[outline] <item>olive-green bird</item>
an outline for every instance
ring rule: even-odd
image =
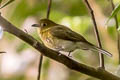
[[[39,23],[40,24],[35,24],[31,25],[34,27],[38,27],[39,35],[41,39],[45,45],[46,46],[51,49],[52,49],[56,51],[62,51],[69,52],[68,56],[71,54],[69,53],[77,49],[88,50],[102,52],[100,53],[105,54],[109,56],[112,56],[112,54],[107,51],[96,46],[90,43],[81,35],[73,31],[67,27],[63,25],[57,24],[54,22],[48,19],[41,19]]]

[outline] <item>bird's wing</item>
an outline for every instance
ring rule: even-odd
[[[60,25],[61,26],[56,26],[51,28],[50,31],[51,35],[57,37],[57,38],[71,41],[78,42],[87,42],[87,41],[83,36],[79,34],[64,26]]]

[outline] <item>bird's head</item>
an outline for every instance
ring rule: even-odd
[[[56,23],[48,19],[41,19],[39,22],[39,24],[33,24],[32,27],[38,27],[40,31],[43,30],[45,30],[51,27],[53,27],[57,25]]]

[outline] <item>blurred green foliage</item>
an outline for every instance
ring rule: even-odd
[[[23,75],[19,76],[17,76],[9,78],[10,79],[0,78],[0,80],[25,80],[25,76]]]
[[[16,50],[18,53],[28,48],[30,48],[27,44],[23,43],[20,43]]]
[[[0,0],[0,4],[2,1],[3,0]]]
[[[115,39],[116,37],[116,30],[114,26],[110,26],[110,28],[109,26],[107,30],[113,40],[117,40]]]

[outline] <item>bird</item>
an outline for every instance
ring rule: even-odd
[[[86,40],[82,35],[78,33],[63,25],[59,24],[56,23],[49,19],[41,19],[38,24],[33,24],[32,27],[36,27],[38,28],[37,31],[38,29],[38,34],[40,37],[45,46],[51,49],[59,52],[60,51],[68,52],[68,56],[70,56],[71,52],[75,51],[76,49],[89,50],[93,51],[97,51],[108,56],[112,57],[112,54],[109,52],[101,48],[94,45]]]

